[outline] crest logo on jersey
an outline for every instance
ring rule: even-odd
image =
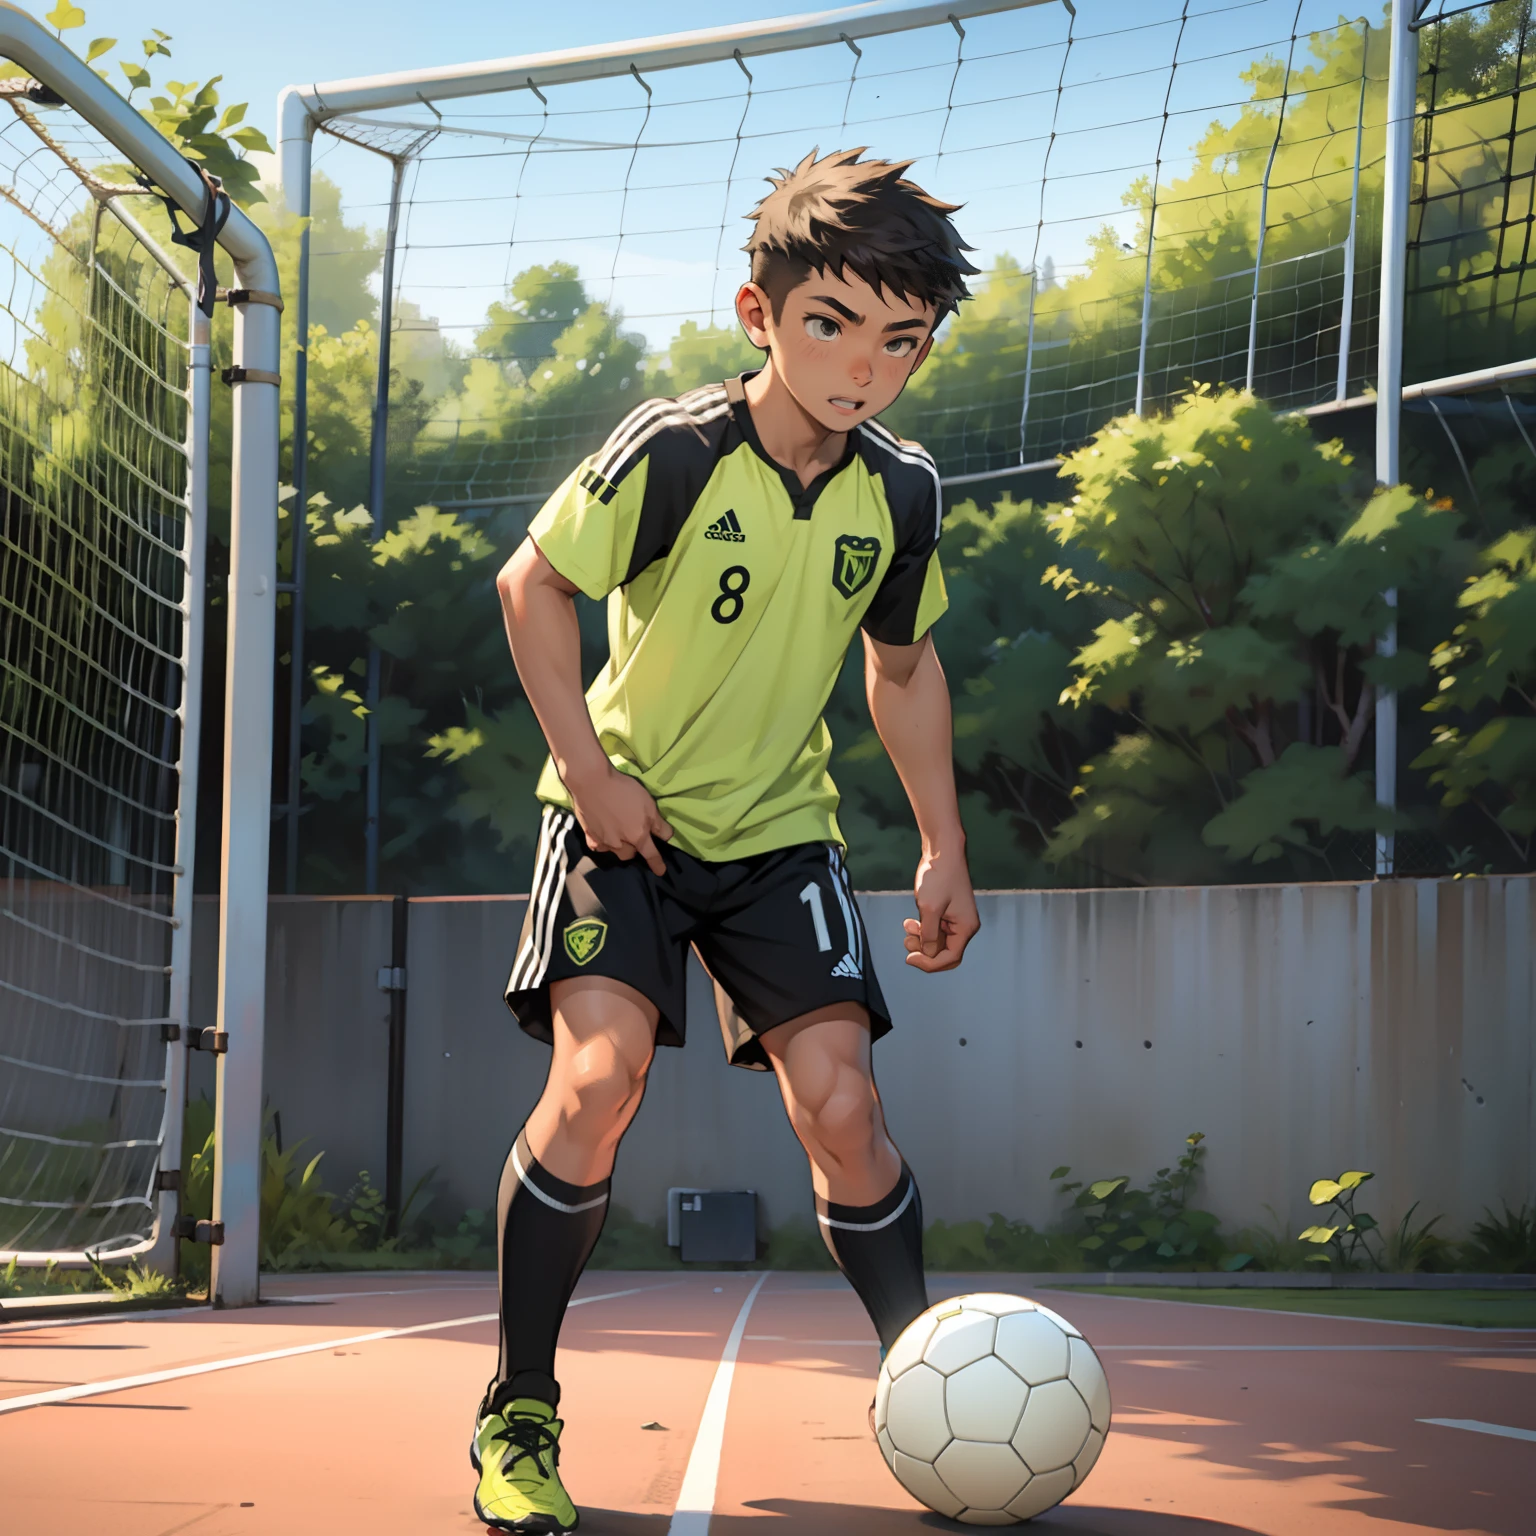
[[[734,509],[729,509],[705,530],[704,538],[708,539],[736,543],[744,543],[746,539]]]
[[[606,922],[597,918],[578,919],[565,927],[563,934],[564,947],[571,960],[578,965],[585,965],[600,952],[605,942],[608,926]]]
[[[835,543],[832,582],[837,591],[846,598],[851,598],[869,584],[874,574],[881,548],[879,540],[873,537],[842,535]]]

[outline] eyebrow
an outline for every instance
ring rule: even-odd
[[[821,302],[827,305],[842,317],[856,324],[863,325],[865,317],[858,314],[850,308],[836,300],[826,295],[811,296],[813,302]]]
[[[884,327],[884,333],[887,333],[918,328],[926,328],[928,323],[925,319],[916,318],[890,323]]]

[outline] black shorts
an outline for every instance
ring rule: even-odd
[[[528,1035],[551,1042],[550,982],[597,975],[623,982],[648,998],[659,1011],[658,1045],[682,1046],[686,1028],[686,955],[690,943],[713,982],[726,1053],[732,1064],[766,1071],[771,1066],[759,1038],[767,1030],[828,1004],[857,1003],[868,1011],[874,1039],[891,1030],[889,1013],[870,963],[866,935],[838,845],[806,843],[730,862],[704,861],[658,841],[667,873],[657,877],[642,859],[592,853],[573,814],[545,807],[532,890],[505,996],[508,1007]]]

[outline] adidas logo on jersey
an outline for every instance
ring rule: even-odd
[[[851,954],[845,953],[844,958],[831,970],[831,975],[837,978],[858,980],[862,978],[861,970]]]
[[[745,543],[745,536],[734,509],[728,509],[724,514],[706,529],[704,538],[735,543]]]

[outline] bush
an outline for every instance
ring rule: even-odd
[[[1188,1201],[1205,1159],[1204,1133],[1193,1133],[1185,1139],[1187,1149],[1175,1167],[1161,1168],[1147,1190],[1132,1187],[1127,1175],[1096,1181],[1084,1187],[1080,1180],[1059,1184],[1059,1194],[1075,1194],[1072,1207],[1082,1215],[1075,1246],[1087,1261],[1100,1260],[1104,1269],[1236,1271],[1251,1263],[1252,1254],[1231,1250],[1219,1233],[1219,1219],[1211,1213],[1190,1207]],[[1064,1179],[1072,1170],[1065,1165],[1052,1172],[1052,1179]]]
[[[1461,1246],[1459,1256],[1461,1267],[1480,1272],[1531,1274],[1536,1273],[1536,1206],[1524,1202],[1518,1210],[1513,1210],[1505,1203],[1500,1217],[1494,1217],[1490,1208],[1484,1207],[1485,1219],[1472,1226],[1470,1238]]]

